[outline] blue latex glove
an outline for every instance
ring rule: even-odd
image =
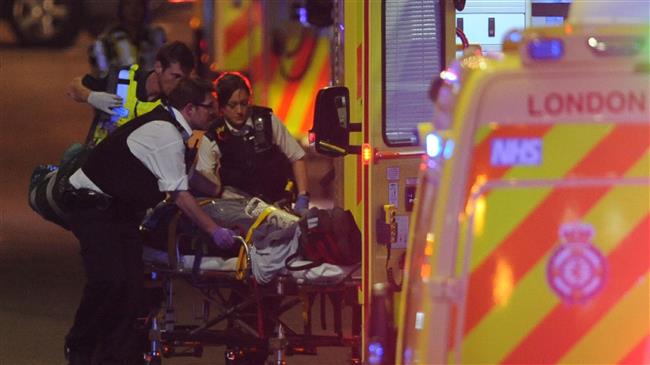
[[[298,195],[294,204],[294,208],[293,209],[297,214],[302,215],[309,210],[309,202],[310,200],[308,195],[305,195],[301,194],[299,195]]]
[[[213,231],[211,236],[214,243],[217,247],[224,250],[228,250],[233,248],[237,245],[233,237],[236,235],[234,231],[226,228],[219,227]]]

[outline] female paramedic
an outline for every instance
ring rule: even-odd
[[[275,202],[284,198],[288,179],[295,179],[298,194],[293,210],[299,214],[304,213],[309,207],[309,195],[307,191],[307,181],[306,164],[304,160],[305,152],[282,123],[273,113],[270,108],[251,105],[252,89],[249,80],[238,72],[226,72],[215,81],[218,104],[218,118],[202,138],[198,149],[194,176],[190,183],[193,189],[209,196],[219,196],[222,186],[229,186],[240,190],[251,196],[257,196],[269,202]]]

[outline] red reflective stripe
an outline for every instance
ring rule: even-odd
[[[369,239],[369,165],[363,165],[363,235],[364,257],[363,272],[364,277],[363,284],[363,289],[364,305],[368,307],[369,303],[370,288],[369,267],[370,258],[369,251],[370,244]],[[364,1],[364,38],[363,51],[364,55],[363,60],[363,130],[363,143],[369,143],[369,119],[369,110],[370,106],[369,99],[369,49],[370,45],[369,36],[369,1]],[[369,315],[370,310],[366,310],[366,315]]]
[[[497,262],[503,258],[512,264],[513,280],[515,285],[549,250],[557,242],[557,231],[553,229],[539,229],[539,227],[559,227],[563,218],[557,214],[571,202],[575,218],[583,216],[610,188],[574,189],[558,189],[551,192],[521,224],[511,232],[507,238],[471,273],[467,301],[469,302],[464,334],[470,332],[493,307],[494,303],[492,299],[493,280],[496,274]],[[648,148],[647,140],[638,137],[639,129],[626,126],[618,126],[598,143],[567,175],[587,175],[597,169],[610,172],[612,176],[621,175],[631,167]],[[526,250],[521,249],[521,242],[527,242]],[[621,152],[615,158],[611,158],[613,151]]]
[[[627,355],[616,364],[620,365],[629,365],[646,364],[650,364],[650,335],[648,335],[640,341]],[[645,318],[646,321],[650,321],[650,318]]]
[[[362,198],[362,188],[363,190],[362,183],[362,171],[363,166],[361,154],[358,154],[356,160],[357,164],[356,168],[357,176],[357,188],[356,201],[357,205],[361,204]]]
[[[639,279],[650,267],[648,240],[648,234],[650,227],[650,216],[647,215],[635,228],[607,257],[608,267],[608,275],[603,290],[586,305],[570,305],[560,302],[502,362],[504,364],[522,364],[527,363],[552,364],[557,363],[566,352],[596,323],[602,318]]]
[[[316,42],[315,38],[311,36],[307,36],[304,40],[304,42],[295,57],[295,59],[289,72],[289,75],[294,75],[308,66],[309,56],[311,52],[315,52]],[[281,119],[285,119],[295,96],[297,90],[301,84],[300,80],[296,81],[288,81],[286,86],[284,88],[278,109],[276,112]]]
[[[330,67],[329,56],[323,64],[321,69],[318,74],[318,78],[314,86],[314,90],[313,94],[316,95],[318,91],[322,88],[327,86],[329,82],[330,78]],[[314,102],[307,104],[307,109],[305,117],[300,125],[299,131],[305,133],[311,128],[313,119],[314,111]]]
[[[254,80],[263,80],[269,77],[265,75],[276,75],[279,64],[278,56],[271,56],[270,59],[266,59],[263,54],[258,54],[253,59],[250,66],[251,68],[251,78]],[[269,103],[263,98],[268,96],[268,83],[263,82],[254,83],[254,87],[259,94],[260,95],[253,95],[253,102],[259,105],[263,105]],[[263,90],[257,89],[261,87],[265,88]]]
[[[224,49],[226,53],[230,52],[244,39],[251,34],[252,30],[249,23],[249,15],[248,11],[242,11],[237,18],[227,25],[225,30]],[[260,11],[259,6],[255,6],[254,2],[250,10],[253,11],[253,18],[256,25],[260,25]]]
[[[490,162],[491,156],[491,142],[493,138],[524,138],[537,137],[542,138],[553,127],[549,125],[543,125],[541,126],[527,126],[520,128],[498,128],[494,130],[478,144],[474,148],[473,163],[470,171],[470,175],[473,179],[482,174],[491,179],[497,179],[502,177],[512,166],[492,166]],[[466,190],[468,193],[471,188],[471,181]]]

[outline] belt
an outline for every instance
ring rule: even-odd
[[[64,191],[63,196],[64,205],[70,209],[78,210],[79,209],[87,209],[92,208],[104,211],[109,209],[113,202],[113,198],[103,193],[88,189],[83,188],[81,189],[76,189],[72,188]]]

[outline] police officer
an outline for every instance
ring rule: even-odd
[[[213,107],[212,86],[209,82],[196,79],[182,79],[169,95],[169,106],[162,105],[119,128],[93,149],[84,165],[69,178],[72,187],[66,197],[71,206],[70,219],[71,230],[80,241],[82,257],[87,280],[74,323],[66,339],[66,347],[70,364],[134,364],[143,358],[135,328],[143,284],[142,244],[138,229],[146,209],[153,207],[168,193],[180,209],[204,231],[210,235],[219,249],[233,249],[233,231],[219,226],[202,210],[189,192],[184,158],[185,148],[184,140],[193,129],[206,130],[212,119]]]
[[[271,109],[251,105],[252,89],[247,78],[237,72],[229,72],[221,75],[216,81],[219,117],[202,139],[198,149],[194,176],[191,181],[191,186],[196,190],[208,195],[218,195],[221,185],[234,187],[252,196],[260,196],[271,203],[280,200],[285,196],[284,190],[289,178],[294,178],[298,194],[294,208],[298,214],[308,210],[309,200],[307,184],[306,164],[304,160],[305,152],[278,118],[273,114]]]
[[[77,102],[87,102],[100,112],[96,117],[87,142],[92,145],[96,145],[116,128],[132,119],[149,111],[159,105],[159,99],[168,94],[176,85],[181,78],[189,75],[194,67],[194,56],[188,46],[181,42],[175,41],[164,45],[158,50],[153,70],[148,72],[140,69],[138,64],[122,69],[116,69],[106,77],[97,78],[89,74],[73,79],[68,90],[68,95]],[[121,90],[125,90],[124,95],[117,95]],[[106,115],[110,118],[101,118]]]

